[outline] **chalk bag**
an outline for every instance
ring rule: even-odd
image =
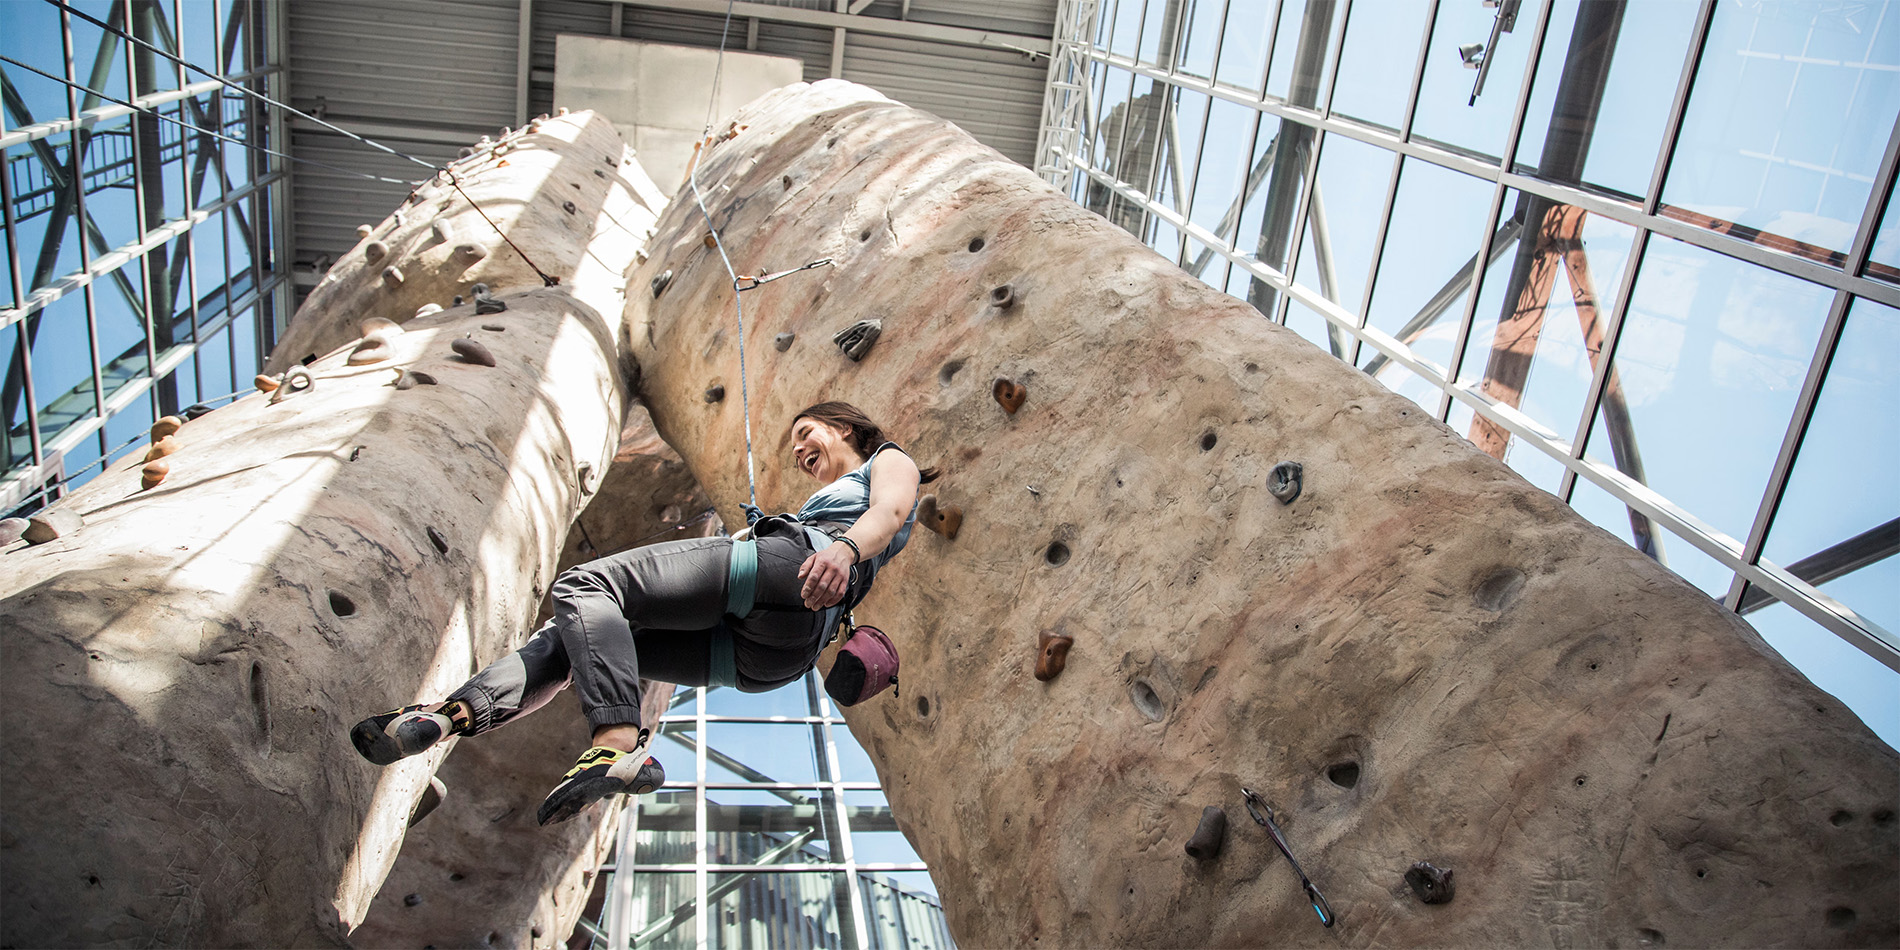
[[[898,682],[899,656],[889,636],[874,626],[858,625],[847,634],[846,641],[825,680],[825,689],[829,696],[841,706],[853,706],[879,693]]]

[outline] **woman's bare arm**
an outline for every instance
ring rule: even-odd
[[[899,450],[877,454],[871,467],[869,509],[845,534],[868,559],[889,545],[908,518],[916,499],[921,477],[915,462]],[[809,557],[800,568],[799,576],[805,581],[802,594],[808,609],[820,609],[834,605],[841,600],[848,584],[850,568],[859,559],[850,545],[838,542]]]

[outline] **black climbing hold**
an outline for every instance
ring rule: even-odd
[[[459,307],[463,305],[465,301],[463,295],[454,295],[452,306]]]
[[[564,201],[562,206],[564,211],[569,214],[573,214],[577,213],[577,205],[572,201]]]
[[[497,332],[505,332],[506,327],[498,324],[483,324],[480,328],[486,331]]]
[[[724,386],[720,384],[715,384],[705,390],[703,396],[705,401],[710,404],[722,401],[725,397],[726,392]]]
[[[792,187],[793,182],[791,176],[787,175],[783,175],[781,179],[782,187],[788,189]]]
[[[791,332],[777,334],[774,339],[774,345],[777,351],[783,352],[788,350],[796,338],[796,334]]]
[[[1452,869],[1441,869],[1427,862],[1418,861],[1405,872],[1404,879],[1421,902],[1427,904],[1438,904],[1449,903],[1455,895],[1454,873]]]
[[[451,349],[467,363],[492,367],[497,366],[496,359],[486,346],[470,338],[458,338],[451,341]]]
[[[508,304],[487,294],[484,289],[477,292],[474,298],[475,310],[478,315],[485,315],[503,312],[508,309]]]
[[[606,173],[603,171],[596,168],[593,172],[595,176],[604,179],[607,177]]]
[[[861,361],[871,348],[881,333],[881,319],[859,320],[834,334],[833,341],[850,360]]]
[[[1299,462],[1285,461],[1274,466],[1269,475],[1267,488],[1270,494],[1284,504],[1289,504],[1299,497],[1302,489],[1302,479],[1303,467]]]
[[[194,420],[213,411],[213,407],[202,403],[197,403],[185,408],[180,414],[186,421]]]
[[[1210,430],[1204,433],[1200,440],[1200,447],[1203,452],[1209,451],[1217,445],[1218,438],[1216,433]]]
[[[425,531],[426,535],[432,546],[441,554],[448,554],[449,547],[445,537],[436,529],[432,526],[426,526]]]
[[[650,283],[652,295],[656,299],[661,296],[668,286],[672,278],[672,273],[669,269],[654,277]]]
[[[999,310],[1006,310],[1011,308],[1015,302],[1013,291],[1010,285],[1002,285],[993,289],[990,294],[990,303]]]
[[[967,250],[972,253],[981,251],[985,245],[985,240],[981,237],[976,237],[971,239],[967,246]]]
[[[1329,767],[1326,771],[1326,775],[1329,781],[1340,788],[1349,789],[1355,788],[1359,780],[1361,770],[1359,764],[1355,761],[1346,761]]]
[[[1186,854],[1200,860],[1207,860],[1218,856],[1222,848],[1227,826],[1227,820],[1223,809],[1217,806],[1207,806],[1203,810],[1197,829],[1185,846]]]
[[[347,617],[353,615],[356,611],[356,607],[352,599],[339,591],[329,590],[327,594],[328,603],[333,614],[338,617]]]
[[[414,907],[422,904],[422,898],[420,894],[414,893],[404,896],[404,902],[405,906]]]
[[[1825,917],[1828,926],[1839,929],[1853,926],[1858,916],[1853,909],[1843,906],[1838,906],[1827,910]]]

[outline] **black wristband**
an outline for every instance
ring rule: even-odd
[[[841,534],[835,540],[845,543],[853,549],[854,553],[854,557],[853,564],[861,562],[863,558],[861,550],[857,544],[846,536]]]

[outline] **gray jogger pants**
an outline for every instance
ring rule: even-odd
[[[823,612],[804,610],[797,570],[813,550],[802,532],[759,538],[756,607],[746,618],[725,616],[730,538],[688,539],[631,549],[566,570],[553,583],[554,615],[518,649],[494,662],[452,693],[449,699],[466,701],[474,714],[471,734],[479,734],[536,710],[572,681],[591,727],[640,724],[641,677],[683,685],[705,685],[709,682],[711,644],[721,618],[730,631],[739,689],[750,692],[767,690],[794,680],[813,667],[830,631],[823,628]]]

